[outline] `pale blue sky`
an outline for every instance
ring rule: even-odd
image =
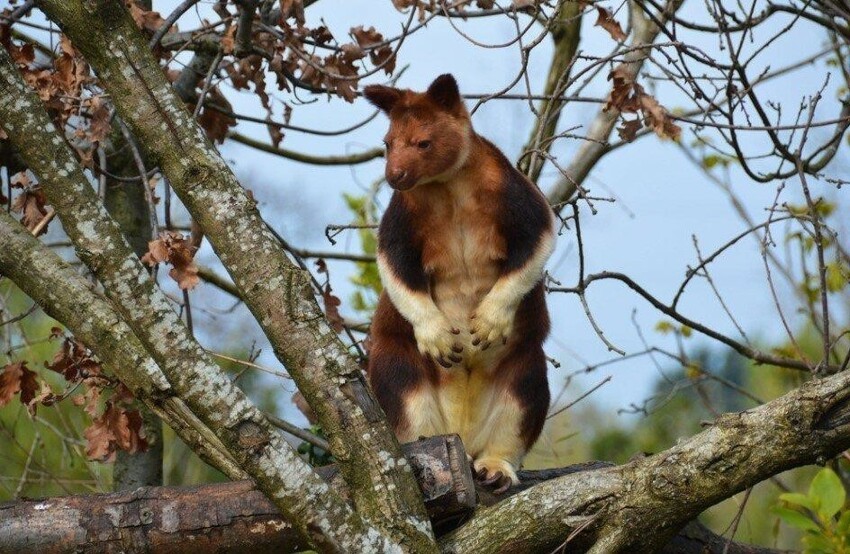
[[[687,161],[675,144],[650,136],[618,150],[601,160],[585,184],[597,195],[617,197],[617,203],[598,202],[595,217],[582,205],[582,225],[588,273],[603,270],[622,271],[664,301],[671,300],[689,265],[697,263],[691,236],[695,234],[705,255],[744,229],[725,194]],[[266,220],[293,244],[306,249],[357,252],[358,241],[354,233],[342,234],[336,247],[329,244],[324,235],[325,225],[351,221],[341,193],[361,194],[383,171],[382,159],[352,167],[318,167],[301,164],[228,142],[220,149],[246,187],[253,190]],[[509,84],[520,66],[518,47],[483,49],[472,46],[441,17],[407,39],[399,55],[398,67],[409,66],[399,85],[422,90],[437,74],[452,72],[465,93],[489,93]],[[773,301],[766,286],[764,267],[754,240],[744,240],[711,266],[711,273],[729,308],[750,337],[775,342],[784,336]],[[644,348],[632,322],[632,312],[650,343],[676,350],[672,338],[659,335],[652,328],[663,316],[620,283],[594,283],[586,296],[597,322],[614,344],[630,353]],[[549,295],[549,305],[554,325],[546,351],[562,365],[550,372],[552,390],[557,391],[567,372],[614,357],[596,336],[575,296]],[[659,371],[645,356],[608,366],[576,381],[564,398],[568,401],[610,374],[612,380],[591,397],[610,411],[644,400]],[[264,352],[257,362],[278,368],[264,337],[240,307],[231,316],[204,312],[205,307],[220,310],[233,302],[207,285],[193,293],[203,342],[211,348],[237,337],[247,349],[254,339]],[[309,24],[323,18],[342,41],[349,27],[370,24],[386,35],[397,34],[405,17],[394,10],[389,0],[322,0],[307,10]],[[530,130],[533,117],[526,102],[495,100],[483,105],[472,118],[476,129],[516,160]],[[314,154],[341,154],[378,146],[388,123],[382,115],[364,127],[343,137],[320,137],[288,131],[282,146]],[[313,105],[294,105],[292,124],[323,129],[338,129],[364,118],[372,111],[364,100],[349,103],[319,98]],[[760,88],[764,97],[784,104],[788,121],[804,94],[812,94],[822,85],[826,66],[822,61]],[[735,338],[741,338],[706,283],[696,278],[679,306],[684,314]],[[803,22],[776,41],[761,59],[774,69],[805,57],[823,47],[825,37]],[[754,184],[733,167],[733,186],[755,221],[763,221],[776,193],[776,184]],[[567,287],[576,283],[577,256],[573,231],[564,231],[548,270]],[[481,42],[502,43],[516,34],[513,23],[503,17],[454,22]],[[585,18],[581,48],[585,55],[605,56],[615,44],[601,28],[591,26],[596,16]],[[542,90],[551,49],[548,39],[534,50],[529,65],[529,79],[536,93]],[[586,126],[598,110],[598,104],[574,103],[567,106],[559,128]],[[332,286],[343,301],[343,314],[351,291],[349,263],[331,262]],[[836,90],[841,79],[833,67],[834,74],[817,114],[817,119],[833,119],[837,114]],[[667,108],[693,108],[679,91],[667,84],[658,86],[656,96]],[[265,117],[254,97],[243,92],[229,96],[236,112]],[[580,143],[575,139],[561,139],[553,152],[565,166]],[[846,142],[827,173],[833,177],[847,176]],[[582,92],[585,96],[604,97],[610,86],[603,74]],[[715,36],[701,36],[696,43],[711,55],[723,56]],[[750,52],[782,24],[767,24],[744,49]],[[264,141],[268,135],[263,125],[241,124],[240,132]],[[790,180],[781,198],[799,203],[801,195],[798,181]],[[812,183],[816,193],[848,203],[831,185]],[[749,152],[765,144],[762,133],[751,132],[743,138]],[[779,291],[792,322],[797,322],[788,289],[780,283]],[[558,173],[549,165],[541,178],[542,189],[549,190]],[[689,2],[682,15],[704,18],[702,3]],[[154,0],[155,9],[168,14],[178,1]],[[687,344],[719,346],[706,337],[694,336]],[[199,255],[203,264],[216,264],[207,245]],[[828,135],[830,128],[812,130],[810,141]],[[684,124],[683,141],[688,145],[694,137]],[[378,197],[385,204],[389,195],[385,189]],[[202,3],[202,13],[209,13],[209,3]],[[275,115],[280,118],[283,109],[277,104]],[[372,76],[367,82],[380,82],[380,76]],[[625,8],[618,18],[625,23]]]

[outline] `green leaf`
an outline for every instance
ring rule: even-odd
[[[842,290],[850,281],[850,272],[841,264],[837,262],[826,264],[826,280],[827,290],[830,292],[836,292]]]
[[[817,511],[817,507],[808,496],[798,493],[784,493],[779,496],[779,500],[787,503],[804,507],[813,511]]]
[[[675,329],[674,325],[667,321],[662,320],[657,323],[654,330],[663,334],[667,334],[674,331]]]
[[[771,510],[787,524],[804,531],[812,531],[819,532],[820,528],[817,523],[802,513],[798,511],[786,508],[774,506]]]
[[[820,506],[818,509],[819,514],[826,520],[832,518],[844,506],[846,494],[840,479],[832,469],[828,468],[823,468],[815,476],[810,486],[809,492],[809,496],[812,500],[819,499]]]
[[[836,554],[838,551],[835,544],[831,538],[824,536],[821,532],[816,533],[808,532],[803,538],[803,544],[805,545],[804,554]]]
[[[840,536],[847,538],[850,531],[850,511],[844,511],[841,516],[837,524],[836,528]]]
[[[691,337],[692,333],[692,328],[686,325],[682,325],[680,328],[680,331],[683,337],[687,338]]]

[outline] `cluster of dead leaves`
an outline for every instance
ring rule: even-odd
[[[135,0],[125,0],[125,6],[129,9],[131,16],[138,27],[142,30],[150,34],[155,33],[165,22],[165,20],[158,11],[148,11],[141,8]]]
[[[102,369],[100,364],[84,344],[72,337],[66,337],[58,327],[54,327],[51,331],[51,339],[63,339],[60,347],[55,354],[51,362],[45,363],[45,367],[61,375],[69,382],[83,381],[91,378],[98,379],[103,377]]]
[[[382,34],[373,28],[355,27],[350,29],[349,33],[353,41],[341,44],[325,57],[308,52],[313,50],[312,45],[326,46],[336,41],[333,35],[326,26],[309,28],[299,21],[292,22],[282,19],[278,24],[287,38],[283,48],[277,43],[276,52],[268,68],[276,75],[279,90],[289,90],[288,81],[294,78],[309,87],[333,93],[351,103],[355,99],[361,67],[360,61],[367,57],[373,66],[380,67],[388,76],[394,72],[396,65],[395,53],[389,44],[384,43],[385,39]]]
[[[39,235],[47,232],[48,224],[41,224],[48,214],[46,197],[40,186],[31,182],[28,174],[24,171],[13,176],[10,180],[11,187],[20,191],[15,198],[11,206],[13,213],[21,213],[21,223],[31,232],[37,229]]]
[[[61,34],[59,45],[59,56],[37,63],[33,44],[14,45],[10,40],[3,44],[29,86],[35,90],[48,109],[57,117],[59,123],[63,124],[71,117],[78,114],[82,87],[92,81],[89,66],[65,36]]]
[[[63,340],[50,363],[46,363],[45,367],[60,374],[72,385],[81,384],[86,392],[72,396],[72,402],[83,409],[92,419],[92,424],[83,431],[86,439],[86,454],[89,459],[103,461],[112,461],[118,449],[133,453],[146,450],[148,446],[139,412],[127,406],[133,401],[133,396],[126,387],[105,375],[100,364],[85,345],[73,337],[65,337],[60,328],[52,328],[50,338]],[[65,395],[55,396],[48,390],[40,402],[46,406],[63,399]],[[111,397],[105,401],[103,411],[98,415],[104,394],[107,388],[113,391]],[[40,397],[36,397],[33,402],[38,402]]]
[[[77,152],[83,165],[91,168],[94,148],[106,138],[110,130],[111,111],[102,96],[85,93],[85,87],[94,81],[87,63],[64,35],[60,36],[58,55],[54,57],[43,56],[38,60],[32,44],[15,45],[9,36],[0,33],[0,41],[7,50],[27,84],[37,93],[59,129],[73,128],[75,141],[69,143]]]
[[[147,450],[148,446],[141,416],[138,410],[127,409],[112,401],[107,401],[103,414],[93,419],[92,425],[83,432],[87,442],[86,447],[86,454],[89,459],[103,461],[113,461],[116,453],[119,449],[126,451],[131,454]]]
[[[111,461],[119,448],[132,453],[146,450],[148,446],[139,412],[128,407],[134,398],[125,386],[104,375],[101,366],[84,344],[72,337],[66,337],[61,329],[54,327],[51,331],[50,340],[61,339],[62,343],[51,361],[45,367],[63,376],[68,385],[66,391],[57,395],[44,380],[39,380],[37,373],[27,367],[27,361],[17,361],[0,368],[0,407],[7,406],[16,395],[32,416],[38,406],[50,406],[69,397],[76,406],[81,406],[92,419],[92,424],[84,430],[87,457],[94,460]],[[107,388],[113,393],[104,403],[102,399]],[[82,387],[83,394],[73,394]],[[105,409],[100,409],[102,403]]]
[[[172,231],[162,231],[158,239],[149,242],[148,251],[141,260],[151,266],[161,263],[168,263],[173,266],[168,275],[176,281],[182,290],[192,290],[200,281],[198,274],[198,268],[194,261],[194,255],[197,248],[190,239],[184,237],[181,233]]]
[[[622,140],[629,142],[635,139],[637,132],[645,125],[653,130],[659,137],[679,140],[681,133],[681,128],[674,123],[667,110],[651,95],[646,92],[640,84],[636,83],[626,65],[620,65],[611,71],[607,78],[613,83],[612,91],[604,108],[605,112],[615,108],[621,113],[632,113],[639,114],[643,117],[636,120],[624,121],[622,126],[618,128],[618,133]]]

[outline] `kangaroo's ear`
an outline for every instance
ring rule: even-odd
[[[402,95],[402,91],[395,88],[382,85],[370,85],[364,88],[364,95],[368,101],[386,113],[389,114]]]
[[[450,111],[454,111],[462,105],[462,101],[456,80],[451,74],[443,74],[436,78],[427,89],[427,95],[442,107]]]

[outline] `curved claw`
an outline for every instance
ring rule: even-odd
[[[511,484],[511,479],[507,476],[503,476],[498,483],[500,486],[493,491],[493,495],[499,495],[505,492],[510,488]]]
[[[490,486],[498,482],[503,478],[503,474],[501,471],[497,471],[492,477],[482,480],[481,484],[485,486]]]

